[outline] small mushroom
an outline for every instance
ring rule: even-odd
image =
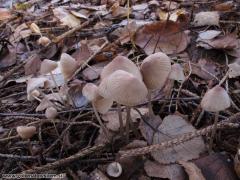
[[[52,107],[48,107],[45,112],[45,115],[47,119],[55,119],[57,117],[58,113],[56,108]]]
[[[53,73],[52,75],[52,71],[56,69],[58,65],[57,62],[50,60],[47,59],[43,60],[41,64],[40,71],[41,74],[45,74],[50,73],[52,79],[54,83],[56,88],[57,88],[58,92],[60,91],[60,90],[55,79]]]
[[[109,138],[109,133],[107,129],[103,123],[98,113],[98,112],[102,113],[102,114],[107,112],[108,110],[112,105],[113,101],[110,99],[106,99],[99,95],[98,92],[98,88],[95,84],[91,83],[87,83],[83,88],[82,90],[82,94],[90,101],[92,102],[92,106],[97,119],[107,138]]]
[[[27,98],[29,101],[33,101],[35,99],[39,101],[40,103],[41,101],[38,97],[40,96],[40,92],[36,89],[32,91],[28,94],[27,93]]]
[[[123,70],[132,74],[139,79],[142,80],[142,76],[138,68],[132,61],[125,57],[120,55],[116,57],[109,63],[109,64],[104,67],[101,73],[101,79],[103,79],[107,77],[115,71],[118,70]]]
[[[23,139],[30,139],[36,132],[36,127],[34,126],[18,126],[16,129],[17,132],[19,136]]]
[[[40,29],[37,25],[36,23],[31,23],[30,28],[32,32],[36,33],[41,35]]]
[[[165,54],[161,52],[159,52],[151,55],[150,55],[144,59],[140,67],[143,78],[143,80],[148,89],[149,89],[148,98],[149,115],[152,116],[153,116],[153,114],[151,102],[151,96],[152,90],[158,89],[162,89],[171,71],[171,61],[169,57]]]
[[[211,137],[209,148],[211,151],[212,149],[213,143],[213,139],[216,133],[217,124],[218,120],[219,111],[222,111],[226,109],[231,106],[231,101],[229,96],[225,89],[218,85],[216,85],[216,86],[206,92],[202,99],[201,104],[202,109],[206,111],[213,112],[215,112],[214,128],[212,132]]]
[[[107,78],[103,79],[99,86],[98,91],[101,96],[108,99],[112,99],[117,102],[117,103],[122,104],[127,106],[127,117],[126,126],[127,140],[128,142],[129,134],[129,128],[130,122],[132,126],[132,122],[130,118],[130,112],[131,108],[130,107],[138,104],[144,101],[147,95],[148,91],[144,83],[136,77],[134,75],[122,70],[117,70],[107,77]]]
[[[47,37],[43,36],[39,38],[37,42],[38,44],[43,46],[46,47],[51,43],[51,40]]]
[[[116,162],[114,162],[110,163],[107,167],[107,173],[110,177],[117,178],[121,176],[122,172],[122,167],[120,163]]]
[[[60,58],[60,68],[65,80],[66,81],[70,79],[74,74],[78,67],[78,65],[75,59],[69,55],[65,53],[63,53]]]

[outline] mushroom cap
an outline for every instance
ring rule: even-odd
[[[32,137],[36,132],[36,127],[34,126],[18,126],[16,129],[17,132],[19,136],[23,139],[28,139]]]
[[[112,99],[118,103],[129,106],[132,106],[140,103],[145,100],[145,99],[147,95],[148,91],[144,83],[133,75],[125,71],[121,70],[114,71],[111,75],[104,79],[102,81],[99,86],[98,91],[101,96],[107,99]]]
[[[40,73],[42,74],[46,74],[51,72],[55,69],[57,68],[58,64],[57,62],[51,60],[45,59],[41,62]]]
[[[135,76],[140,80],[142,80],[142,76],[138,68],[132,61],[127,58],[123,56],[118,55],[118,56],[113,59],[109,64],[104,67],[101,73],[101,79],[103,79],[107,77],[115,71],[118,70],[123,70],[134,75]]]
[[[225,89],[218,85],[214,87],[206,92],[201,102],[201,107],[205,110],[211,112],[216,112],[221,111],[226,109],[231,106],[231,101],[229,96]]]
[[[36,99],[33,97],[39,97],[40,96],[40,92],[36,89],[32,91],[28,94],[27,95],[27,99],[30,101],[32,101]]]
[[[185,79],[185,77],[182,66],[180,64],[176,63],[171,66],[171,71],[169,75],[169,79],[175,80],[178,81],[184,81]]]
[[[39,38],[37,42],[39,44],[45,47],[49,45],[51,42],[51,40],[47,37],[43,36]]]
[[[40,29],[37,25],[38,24],[32,23],[31,22],[30,28],[32,32],[36,33],[41,34]]]
[[[112,177],[116,178],[121,176],[122,172],[122,167],[120,163],[116,162],[114,162],[110,163],[107,167],[107,174],[111,177]]]
[[[78,67],[77,63],[74,58],[69,55],[65,53],[63,53],[60,58],[60,68],[65,80],[67,80],[74,74]]]
[[[85,96],[89,101],[93,101],[94,100],[99,96],[98,92],[98,88],[95,84],[91,83],[88,83],[83,87],[82,92],[83,96]]]
[[[104,114],[109,110],[113,103],[113,100],[104,98],[98,94],[98,88],[95,84],[91,83],[87,83],[83,88],[82,90],[82,94],[90,101],[93,103],[96,109],[99,113]]]
[[[96,100],[93,101],[93,103],[96,109],[99,113],[104,114],[108,112],[108,111],[111,107],[113,103],[113,100],[112,99],[108,99],[104,98],[103,97],[99,95]]]
[[[143,78],[143,80],[146,85],[148,89],[161,89],[164,85],[168,77],[171,70],[171,61],[169,57],[165,54],[160,52],[153,54],[144,59],[141,65],[141,70]]]
[[[48,107],[45,112],[45,115],[47,119],[55,119],[58,114],[57,110],[55,109],[57,108],[52,107]]]

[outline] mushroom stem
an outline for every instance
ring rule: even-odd
[[[149,117],[151,117],[149,118],[153,117],[154,113],[153,112],[151,100],[151,90],[149,90],[148,93],[147,97],[148,101]]]
[[[131,108],[128,106],[126,106],[126,114],[127,112],[126,117],[126,141],[128,144],[129,140],[129,136],[130,122],[130,118]]]
[[[120,130],[120,134],[122,137],[123,133],[123,120],[122,115],[121,106],[118,102],[117,104],[117,109],[119,118],[119,122],[120,128],[119,126]]]
[[[53,75],[51,70],[50,74],[56,88],[57,88],[58,92],[60,92],[60,90]]]
[[[213,140],[216,133],[217,125],[218,120],[219,112],[216,112],[215,115],[214,124],[214,128],[211,135],[210,143],[209,148],[209,152],[211,152],[213,147]]]
[[[92,105],[92,106],[97,119],[106,137],[110,142],[110,140],[109,133],[107,129],[103,123],[98,113],[94,104],[93,102]]]

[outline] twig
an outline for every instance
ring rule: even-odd
[[[130,149],[132,150],[119,151],[120,157],[121,159],[133,156],[143,155],[151,152],[175,146],[183,143],[189,140],[199,136],[208,134],[210,132],[214,129],[214,124],[203,129],[193,132],[185,134],[178,138],[173,139],[169,141],[164,142],[159,144],[152,145],[140,148]],[[238,123],[221,122],[223,123],[217,123],[217,128],[219,129],[227,127],[234,128],[238,128],[240,127]]]
[[[39,158],[39,156],[24,156],[9,154],[4,154],[0,153],[0,157],[3,158],[8,158],[24,161],[31,161],[38,160]],[[49,162],[53,162],[57,160],[56,159],[50,158],[46,158],[45,160]]]
[[[65,165],[81,158],[88,155],[98,151],[100,151],[107,145],[105,144],[102,144],[98,145],[84,149],[73,155],[63,159],[56,161],[52,163],[49,163],[43,166],[37,167],[32,168],[34,169],[27,170],[22,172],[24,174],[29,174],[42,172],[47,171],[51,169],[54,169],[61,166]]]

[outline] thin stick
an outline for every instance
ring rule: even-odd
[[[216,112],[215,115],[214,122],[214,126],[211,136],[209,147],[209,152],[211,152],[213,147],[213,143],[214,137],[216,133],[217,128],[217,124],[219,115],[219,112]]]

